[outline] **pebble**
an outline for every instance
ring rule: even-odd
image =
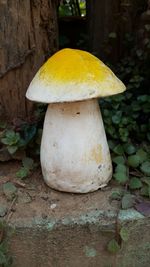
[[[58,204],[54,203],[50,205],[50,207],[52,210],[56,208],[58,206],[56,205]]]

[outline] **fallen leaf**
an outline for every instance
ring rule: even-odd
[[[144,202],[141,202],[135,205],[136,210],[145,216],[150,216],[150,202],[146,201],[142,201]]]

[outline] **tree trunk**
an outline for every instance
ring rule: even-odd
[[[112,47],[110,49],[109,44],[109,36],[112,32],[116,32],[116,22],[118,15],[119,11],[118,9],[120,0],[114,0],[116,1],[108,0],[103,1],[95,0],[87,0],[87,16],[88,20],[89,40],[89,48],[91,52],[102,59],[106,57],[107,53],[112,53]],[[107,50],[111,49],[110,51]]]
[[[89,40],[89,48],[91,52],[102,59],[115,61],[119,59],[123,55],[124,51],[124,42],[126,34],[133,34],[133,26],[135,22],[135,5],[133,4],[133,0],[107,0],[103,1],[97,0],[87,0],[87,16],[88,20]]]
[[[58,47],[57,28],[57,1],[53,0],[14,0],[16,1],[0,0],[0,25],[1,23],[0,32],[0,116],[5,115],[10,120],[16,117],[24,118],[29,115],[34,105],[25,99],[25,93],[30,82],[40,66],[48,57],[56,51]]]

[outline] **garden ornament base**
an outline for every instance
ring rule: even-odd
[[[46,183],[51,187],[57,190],[76,193],[87,193],[98,189],[107,185],[112,176],[112,165],[104,128],[98,102],[96,98],[103,97],[120,93],[125,90],[125,86],[112,72],[104,63],[89,53],[84,51],[72,49],[63,49],[52,56],[40,69],[35,76],[29,87],[26,95],[28,99],[49,104],[46,114],[41,145],[41,164],[43,176]]]

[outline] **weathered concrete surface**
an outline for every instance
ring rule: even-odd
[[[43,183],[40,172],[36,172],[34,175],[25,181],[26,186],[22,189],[18,188],[18,197],[14,203],[11,215],[9,217],[8,224],[15,229],[14,234],[11,235],[9,241],[9,251],[13,258],[13,267],[106,267],[150,267],[150,236],[149,232],[150,220],[134,210],[121,211],[118,213],[119,208],[117,202],[110,202],[110,196],[114,188],[111,186],[102,191],[102,190],[93,193],[81,195],[70,194],[57,192],[49,188]],[[126,225],[129,232],[129,241],[122,243],[121,249],[117,254],[113,255],[107,251],[107,243],[115,236],[116,220],[117,216],[120,225]],[[11,202],[8,202],[3,195],[2,190],[0,190],[0,205],[10,208]],[[31,202],[26,201],[26,194],[30,194]],[[16,170],[11,168],[11,175],[13,179]],[[21,192],[23,197],[24,201],[20,201],[21,197]],[[8,214],[3,218],[8,219]],[[0,171],[3,172],[1,168]],[[4,173],[6,176],[6,171]]]

